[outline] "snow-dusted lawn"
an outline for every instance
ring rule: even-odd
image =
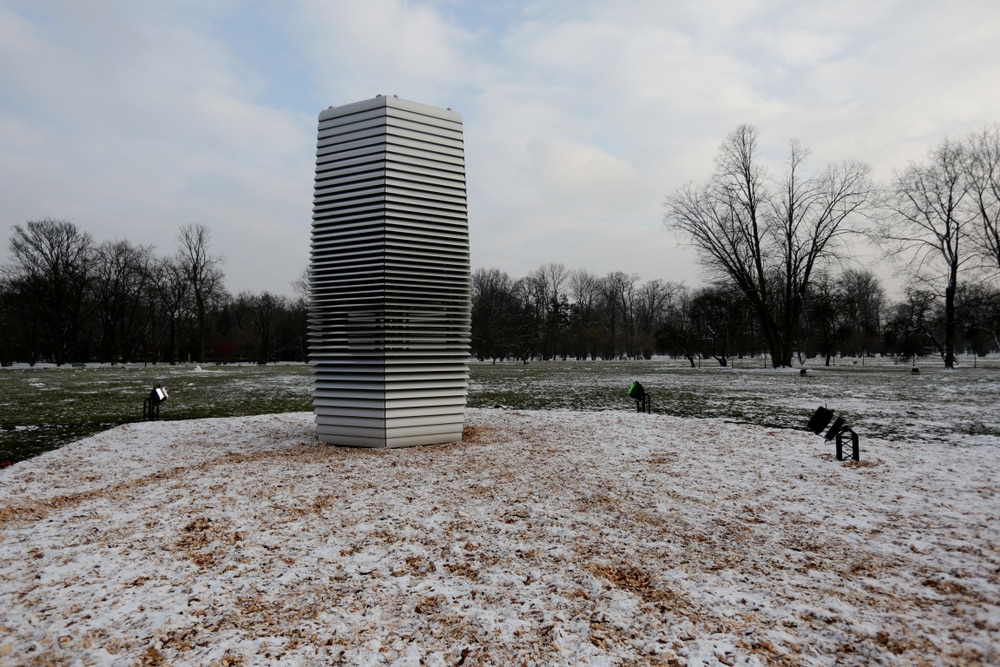
[[[310,413],[125,425],[0,471],[0,665],[34,665],[623,664],[999,664],[1000,658],[1000,508],[997,448],[863,440],[862,464],[835,461],[832,445],[811,433],[625,412],[541,412],[470,409],[463,443],[388,451],[341,449],[317,443]]]

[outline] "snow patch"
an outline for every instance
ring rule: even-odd
[[[1000,539],[996,449],[862,440],[862,462],[837,462],[831,444],[809,433],[659,415],[469,409],[462,443],[388,451],[335,448],[317,442],[311,413],[127,424],[0,471],[0,664],[274,664],[619,664],[630,662],[699,665],[967,663],[1000,663]]]

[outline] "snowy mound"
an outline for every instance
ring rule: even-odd
[[[1000,540],[996,450],[862,440],[862,463],[837,462],[831,444],[809,433],[631,413],[527,412],[469,409],[463,443],[386,451],[335,448],[317,443],[310,413],[123,426],[0,471],[0,664],[177,665],[351,664],[426,665],[678,664],[699,665],[969,663],[1000,663]]]

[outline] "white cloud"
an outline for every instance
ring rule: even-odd
[[[325,2],[321,0],[302,0],[291,11],[294,28],[301,36],[300,43],[316,81],[333,106],[383,94],[395,94],[442,106],[448,106],[442,98],[446,92],[472,81],[465,49],[474,43],[475,36],[460,26],[450,23],[429,6],[400,0],[373,0],[365,2]]]
[[[531,163],[530,179],[540,184],[540,188],[566,202],[577,201],[590,210],[606,201],[611,200],[606,206],[611,209],[619,208],[635,195],[635,189],[639,176],[634,168],[626,162],[598,149],[562,139],[546,140],[542,139],[531,142],[528,149]]]
[[[848,40],[845,34],[827,34],[803,30],[795,30],[778,37],[774,44],[774,50],[779,59],[789,66],[794,67],[807,67],[822,63],[837,55],[841,52]]]
[[[71,4],[32,24],[5,12],[3,26],[16,25],[20,39],[5,43],[3,62],[31,63],[23,72],[3,71],[3,81],[10,84],[3,107],[18,109],[3,125],[16,141],[5,140],[4,174],[17,169],[18,189],[5,198],[9,224],[50,216],[70,219],[99,238],[127,238],[135,242],[155,244],[161,254],[173,253],[178,225],[201,222],[212,228],[218,254],[234,255],[228,250],[256,240],[257,250],[228,265],[229,279],[259,289],[285,292],[307,259],[311,158],[314,139],[311,118],[264,106],[254,101],[252,82],[243,81],[225,47],[201,32],[195,19],[109,3],[96,10]],[[275,268],[263,273],[254,264],[265,249]]]

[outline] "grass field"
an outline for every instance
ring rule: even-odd
[[[763,368],[759,361],[738,361],[738,368],[691,368],[685,361],[571,362],[470,364],[469,403],[471,407],[503,407],[524,409],[635,410],[625,391],[632,381],[640,381],[652,395],[653,412],[685,416],[722,418],[745,423],[801,429],[818,405],[825,405],[844,417],[862,437],[933,440],[954,445],[1000,445],[1000,361],[967,361],[956,371],[944,371],[936,359],[920,363],[920,374],[912,374],[910,366],[882,360],[861,365],[847,361],[831,367],[809,366],[805,377],[796,370]],[[163,365],[68,368],[19,367],[0,369],[0,463],[19,461],[121,423],[141,419],[143,398],[160,382],[171,392],[161,411],[161,419],[223,417],[312,410],[308,368],[302,365],[196,367]]]
[[[80,368],[7,368],[0,375],[0,461],[17,461],[122,423],[141,419],[144,399],[156,384],[161,383],[169,390],[170,398],[161,408],[161,419],[188,419],[222,416],[235,416],[311,410],[308,369],[302,364],[271,366],[224,366],[201,369],[190,365],[166,366],[103,366]]]

